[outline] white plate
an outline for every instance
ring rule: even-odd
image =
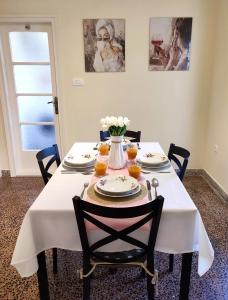
[[[74,168],[87,168],[91,167],[95,165],[96,160],[93,161],[87,164],[79,165],[70,164],[68,163],[64,160],[63,164],[67,167]]]
[[[133,191],[123,195],[124,194],[112,194],[106,193],[98,189],[98,188],[95,183],[94,188],[95,192],[103,196],[115,198],[128,197],[135,195],[141,190],[141,186],[140,185]]]
[[[168,162],[169,162],[168,157],[165,155],[158,153],[147,152],[140,156],[138,159],[139,162],[145,165],[158,166],[165,164]]]
[[[76,153],[78,154],[71,155],[67,155],[64,160],[64,163],[69,166],[76,166],[81,167],[89,165],[95,162],[96,158],[94,153]]]
[[[108,193],[114,195],[123,195],[128,194],[136,190],[136,188],[140,186],[137,180],[134,178],[127,175],[107,175],[109,176],[102,177],[96,184],[96,185],[101,192]]]
[[[139,162],[142,168],[147,169],[153,170],[166,169],[171,167],[171,164],[168,160],[166,163],[159,165],[153,165],[143,164]]]

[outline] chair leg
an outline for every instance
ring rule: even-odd
[[[87,277],[83,277],[83,300],[89,300],[90,298],[90,285],[91,275]],[[89,272],[91,268],[91,266],[89,262],[85,259],[83,259],[83,273],[85,274]]]
[[[154,286],[151,282],[152,279],[151,276],[147,275],[147,286],[148,300],[154,300]]]
[[[53,266],[53,273],[56,274],[58,270],[57,269],[57,248],[53,248],[52,251]]]
[[[83,278],[83,300],[89,300],[90,298],[90,276],[86,277],[88,278]]]
[[[174,254],[169,254],[169,272],[172,272],[173,271],[174,261]]]
[[[148,300],[154,300],[154,294],[155,290],[154,286],[151,281],[152,281],[152,279],[150,275],[146,274],[147,280],[147,286]],[[154,273],[154,265],[153,258],[151,261],[147,261],[147,269],[152,273]]]

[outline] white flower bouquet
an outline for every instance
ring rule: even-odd
[[[120,136],[124,135],[127,129],[127,127],[130,123],[130,120],[126,117],[119,116],[119,117],[110,116],[106,116],[106,117],[101,119],[100,122],[102,126],[102,130],[105,131],[107,131],[108,130],[111,136]]]

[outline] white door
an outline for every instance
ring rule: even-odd
[[[1,54],[3,69],[5,91],[12,150],[10,159],[14,168],[15,175],[34,175],[39,174],[39,171],[35,155],[40,149],[60,143],[58,115],[58,101],[56,89],[56,76],[54,62],[54,57],[52,33],[50,24],[0,24],[1,44]]]

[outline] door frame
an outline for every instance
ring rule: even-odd
[[[62,96],[59,74],[59,67],[58,60],[56,32],[56,17],[52,16],[20,16],[22,17],[14,16],[0,16],[0,24],[21,24],[26,22],[31,23],[49,24],[51,26],[52,36],[54,63],[55,72],[56,90],[58,96],[59,116],[58,114],[59,124],[59,147],[60,155],[64,151],[63,147],[64,127],[64,118]],[[0,94],[0,103],[2,107],[4,126],[7,144],[7,148],[9,164],[10,172],[11,176],[14,177],[16,176],[16,170],[13,151],[13,147],[12,124],[12,120],[10,119],[9,106],[7,102],[7,90],[5,87],[7,86],[6,67],[4,63],[3,56],[1,49],[1,43],[0,46],[0,91],[2,91],[2,94]]]

